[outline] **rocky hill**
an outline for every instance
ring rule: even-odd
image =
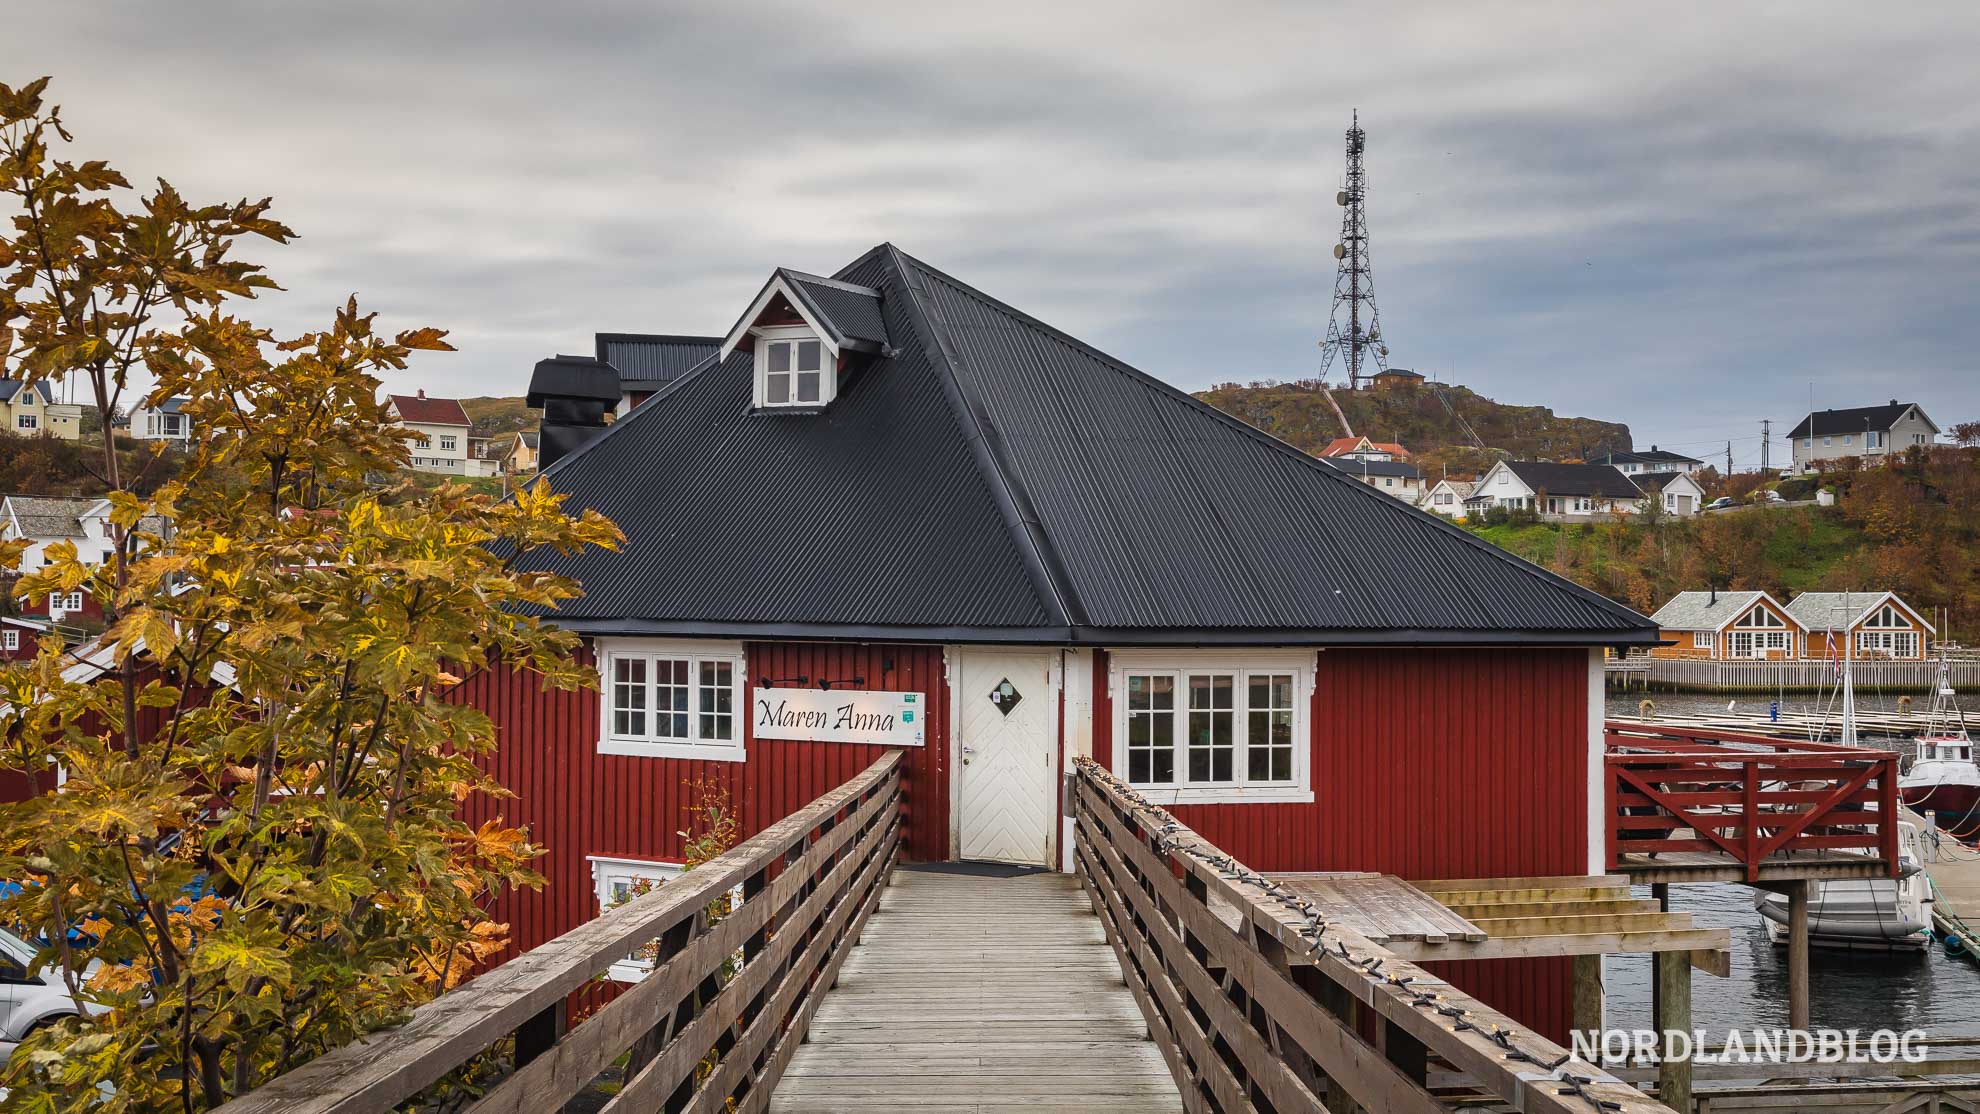
[[[462,406],[470,419],[475,436],[493,436],[501,434],[536,429],[539,422],[539,413],[528,408],[523,397],[484,396],[461,399]]]
[[[1479,473],[1500,455],[1519,459],[1578,460],[1633,447],[1628,425],[1588,418],[1558,416],[1548,407],[1505,404],[1479,395],[1459,385],[1350,392],[1339,388],[1332,392],[1356,434],[1403,444],[1426,475]],[[1224,384],[1196,396],[1302,449],[1313,453],[1344,433],[1323,392],[1313,382]],[[1466,423],[1487,448],[1480,450],[1465,432]]]

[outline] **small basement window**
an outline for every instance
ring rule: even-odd
[[[756,377],[756,406],[764,408],[790,407],[817,408],[828,404],[836,394],[836,372],[832,355],[822,340],[808,328],[793,326],[759,329],[755,347]]]
[[[601,728],[599,754],[739,761],[745,760],[742,717],[745,670],[743,649],[739,643],[614,639],[599,642]]]
[[[682,874],[684,868],[679,864],[656,861],[589,856],[598,912],[602,914]],[[650,944],[628,954],[611,965],[607,976],[617,982],[636,983],[650,974],[656,962]]]
[[[1115,746],[1114,769],[1136,789],[1156,795],[1158,803],[1239,802],[1311,802],[1309,714],[1314,656],[1311,652],[1218,652],[1118,651],[1114,656],[1111,683]]]

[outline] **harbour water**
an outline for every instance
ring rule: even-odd
[[[1936,944],[1920,955],[1812,950],[1810,983],[1812,1024],[1823,1029],[1923,1029],[1931,1036],[1980,1036],[1980,963],[1948,957]],[[1727,1028],[1786,1027],[1787,1011],[1785,949],[1772,945],[1752,904],[1752,889],[1729,884],[1671,886],[1671,909],[1692,912],[1699,926],[1728,928],[1732,934],[1731,973],[1725,980],[1694,971],[1693,1012],[1696,1026],[1718,1040]],[[1613,1028],[1648,1028],[1651,1023],[1651,964],[1648,955],[1606,959],[1607,1025]],[[1652,693],[1657,712],[1669,714],[1721,713],[1733,697]],[[1635,718],[1643,693],[1610,695],[1607,714],[1618,719]],[[1859,692],[1859,705],[1867,710],[1897,710],[1897,692]],[[1820,713],[1825,702],[1815,696],[1789,694],[1781,710]],[[1980,732],[1980,697],[1968,692],[1958,698],[1972,727]],[[1766,712],[1770,698],[1739,697],[1736,711]],[[1913,693],[1913,713],[1922,716],[1930,702],[1929,694]],[[1649,886],[1637,887],[1638,896],[1649,897]]]

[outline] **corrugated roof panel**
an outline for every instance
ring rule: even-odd
[[[583,581],[589,594],[562,614],[594,626],[696,624],[703,631],[764,625],[823,633],[852,629],[927,630],[929,637],[995,637],[998,630],[1094,641],[1134,637],[1202,638],[1258,632],[1310,641],[1392,638],[1655,638],[1648,620],[1413,509],[884,245],[844,268],[835,279],[880,290],[878,299],[808,276],[806,295],[825,290],[872,306],[894,354],[857,358],[835,402],[820,415],[752,414],[748,355],[690,373],[548,474],[556,488],[619,522],[630,536],[625,551],[544,562]],[[835,328],[855,328],[850,304],[832,307]]]
[[[622,382],[659,384],[671,381],[691,370],[719,349],[722,338],[660,334],[600,333],[596,337],[597,359],[612,365],[618,372]]]
[[[1028,494],[1046,540],[1087,623],[1100,627],[1470,631],[1633,631],[1649,626],[1643,618],[1407,506],[911,259],[925,280],[932,325],[945,333],[968,391],[997,430],[1005,465]]]
[[[769,415],[751,411],[752,357],[741,352],[678,381],[547,475],[573,508],[593,508],[618,523],[629,539],[618,555],[595,551],[572,558],[548,556],[532,564],[580,578],[587,594],[559,612],[564,619],[629,619],[704,623],[1036,627],[1051,621],[960,435],[928,363],[913,352],[854,371],[827,412],[813,415]]]

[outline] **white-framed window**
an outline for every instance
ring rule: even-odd
[[[23,430],[36,430],[38,427],[38,419],[37,415],[29,414],[19,414],[17,417],[17,428]]]
[[[832,354],[819,336],[803,325],[760,329],[755,347],[756,385],[756,404],[760,407],[820,407],[832,401],[836,390],[836,376]]]
[[[601,680],[601,729],[598,749],[601,754],[744,761],[745,661],[741,643],[624,639],[600,640],[598,663]]]
[[[430,451],[432,447],[431,439],[422,433],[415,443],[416,450],[425,451]]]
[[[1765,658],[1769,652],[1777,652],[1784,655],[1789,651],[1789,634],[1784,631],[1734,631],[1729,635],[1730,649],[1729,656],[1735,658]]]
[[[1858,652],[1866,656],[1883,656],[1899,658],[1917,657],[1918,632],[1907,630],[1859,630],[1858,635]]]
[[[1508,484],[1510,478],[1509,473],[1501,472],[1498,476],[1496,482],[1500,485],[1504,485]]]
[[[1454,500],[1452,493],[1444,492],[1438,492],[1435,497],[1435,501],[1437,505],[1451,505]]]
[[[1692,642],[1693,648],[1710,650],[1714,646],[1715,632],[1711,631],[1694,631],[1692,635]]]
[[[1831,447],[1833,444],[1833,438],[1829,436],[1823,437],[1823,447]]]
[[[1755,606],[1738,621],[1737,626],[1746,627],[1773,628],[1785,627],[1785,622],[1772,611],[1763,606]]]
[[[1843,445],[1852,445],[1854,442],[1853,434],[1845,434],[1843,437]]]
[[[1312,802],[1310,712],[1315,655],[1310,651],[1122,650],[1114,653],[1111,681],[1116,772],[1163,803],[1230,802]]]
[[[457,437],[449,435],[443,435],[439,437],[439,447],[442,452],[452,452],[456,450],[457,444]]]
[[[0,633],[0,647],[8,651],[15,651],[19,649],[20,643],[20,631],[13,629],[8,629]]]
[[[1863,625],[1871,628],[1907,630],[1911,629],[1908,622],[1894,605],[1886,603],[1873,614],[1867,618]]]
[[[650,888],[680,875],[684,869],[681,864],[658,861],[588,855],[594,887],[597,913],[601,914]],[[630,954],[612,964],[607,975],[616,982],[635,983],[645,978],[654,968],[653,957],[642,950]]]
[[[1664,504],[1667,509],[1676,509],[1676,494],[1668,492],[1664,494]]]
[[[83,592],[75,591],[65,594],[51,594],[49,598],[50,617],[58,618],[67,613],[80,611],[83,607]]]

